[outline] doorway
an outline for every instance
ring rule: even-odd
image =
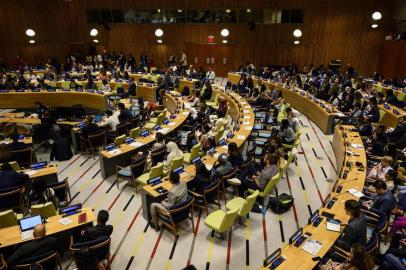
[[[187,43],[186,46],[186,52],[188,60],[188,64],[194,65],[197,70],[201,65],[207,72],[208,66],[213,66],[216,76],[227,77],[228,72],[234,69],[234,45],[212,44],[205,44]]]

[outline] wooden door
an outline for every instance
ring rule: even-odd
[[[186,45],[186,52],[188,59],[188,64],[192,64],[198,69],[201,65],[206,71],[210,65],[213,67],[217,76],[226,77],[228,72],[234,68],[234,49],[233,45],[211,44],[197,44],[191,43]]]

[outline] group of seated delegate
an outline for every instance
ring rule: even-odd
[[[220,154],[212,168],[202,163],[196,164],[196,174],[193,180],[186,183],[180,181],[180,176],[176,172],[168,171],[168,178],[173,186],[162,202],[151,204],[151,226],[158,230],[160,226],[157,217],[158,212],[167,212],[174,206],[185,202],[189,194],[203,194],[206,189],[221,181],[221,177],[236,169],[241,169],[236,177],[240,181],[237,192],[239,196],[246,197],[249,189],[263,191],[271,179],[286,166],[288,152],[300,133],[300,123],[292,109],[285,102],[281,91],[274,87],[268,88],[263,84],[255,85],[250,77],[254,75],[290,85],[295,85],[319,98],[329,102],[344,112],[346,116],[340,119],[340,123],[349,123],[358,127],[361,135],[365,137],[365,143],[370,164],[367,185],[364,192],[368,195],[359,202],[355,200],[345,201],[345,208],[350,218],[336,244],[352,253],[352,257],[343,263],[332,255],[328,261],[324,263],[326,269],[372,269],[372,263],[363,247],[367,242],[367,222],[363,211],[373,211],[389,219],[396,216],[387,238],[392,236],[391,247],[381,258],[379,264],[382,269],[404,269],[395,267],[403,264],[402,229],[406,224],[403,217],[406,208],[404,184],[406,180],[405,131],[406,122],[403,118],[394,129],[387,129],[379,123],[379,111],[377,105],[386,101],[401,106],[392,96],[383,96],[375,90],[371,82],[357,76],[353,68],[349,67],[344,75],[320,66],[306,69],[301,73],[294,65],[281,70],[262,69],[258,74],[252,64],[248,63],[246,67],[242,67],[243,74],[237,85],[228,84],[226,88],[245,97],[252,106],[269,113],[272,121],[265,129],[272,134],[264,144],[264,153],[254,157],[256,164],[242,170],[241,165],[251,157],[247,149],[239,148],[233,142],[227,145],[227,154]],[[232,127],[227,112],[228,105],[226,99],[221,97],[214,108],[205,104],[212,99],[212,78],[214,72],[210,71],[199,78],[201,82],[199,89],[180,89],[181,94],[188,104],[190,113],[184,125],[188,135],[194,133],[191,145],[201,144],[201,150],[205,152],[216,146],[215,135],[223,129],[231,131]],[[117,108],[108,109],[103,120],[95,123],[93,116],[87,116],[80,135],[85,138],[105,127],[114,136],[114,130],[118,124],[127,122],[136,115],[122,103],[118,103]],[[178,145],[174,142],[174,137],[182,137],[180,133],[169,136],[157,132],[155,141],[149,150],[166,149],[167,153],[163,163],[167,169],[175,159],[183,156],[189,142]],[[148,102],[146,107],[142,99],[131,100],[139,109],[140,118],[149,119],[161,104]],[[126,61],[117,59],[114,63],[118,66],[111,70],[113,76],[126,76]],[[45,197],[34,201],[52,201],[52,191],[44,188],[38,180],[39,190],[32,191]],[[27,177],[11,172],[9,167],[4,164],[1,172],[15,177],[15,182],[19,184]],[[171,66],[165,69],[165,75],[186,71],[191,68]],[[2,76],[4,85],[12,80],[13,88],[20,83],[22,88],[27,85],[10,76]],[[100,211],[97,226],[106,227],[107,217],[105,211]],[[45,228],[40,225],[35,229],[35,241],[44,238]],[[144,152],[134,154],[133,164],[150,153]],[[91,84],[93,75],[88,68],[84,75]],[[98,230],[111,235],[112,227]],[[170,88],[166,81],[163,90]],[[49,75],[50,79],[57,80],[54,75]],[[100,77],[101,81],[110,79]],[[257,204],[254,211],[261,207]],[[75,64],[80,70],[81,64]],[[102,268],[98,261],[97,267]],[[28,247],[25,251],[32,249]]]

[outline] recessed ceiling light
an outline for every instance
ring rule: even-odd
[[[300,29],[296,29],[293,31],[293,35],[296,37],[301,37],[302,35],[302,31]]]
[[[231,11],[232,10],[228,9],[227,8],[226,13],[230,13]]]
[[[378,27],[378,24],[373,24],[370,26],[374,29]]]
[[[221,30],[221,36],[225,37],[229,36],[229,30],[225,28]]]
[[[226,40],[221,40],[223,41],[221,42],[225,44],[229,42]]]
[[[93,36],[94,37],[98,35],[98,30],[94,28],[92,30],[91,28],[90,35],[91,36]]]
[[[35,31],[31,29],[27,29],[25,33],[26,33],[26,35],[31,37],[35,36]]]
[[[379,12],[377,11],[373,13],[372,16],[373,20],[380,20],[382,18],[382,14]]]
[[[95,43],[98,43],[99,42],[98,39],[93,39],[94,44]]]
[[[248,14],[249,13],[251,12],[251,9],[248,9],[246,10]]]
[[[156,37],[160,37],[163,36],[163,32],[164,33],[162,29],[156,29],[155,31],[155,35]]]
[[[299,40],[295,40],[294,43],[296,45],[300,44],[300,41]]]
[[[37,41],[33,40],[29,40],[30,45],[31,44],[33,44]]]
[[[160,39],[156,41],[159,43],[160,45],[163,41]]]

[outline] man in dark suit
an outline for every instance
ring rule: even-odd
[[[92,115],[88,115],[86,118],[86,125],[82,128],[81,132],[83,137],[86,138],[90,135],[93,134],[98,133],[96,132],[100,131],[100,127],[97,124],[93,123],[93,117]]]
[[[64,137],[62,132],[60,132],[58,137],[57,137],[52,145],[52,147],[50,157],[50,161],[53,161],[55,158],[58,162],[59,161],[69,160],[73,155],[72,151],[70,147],[70,144],[68,139]]]
[[[350,199],[345,202],[345,209],[346,213],[350,216],[350,220],[344,229],[340,237],[337,241],[336,244],[342,248],[346,250],[350,250],[351,246],[356,243],[358,243],[364,246],[366,244],[367,234],[367,223],[366,219],[362,213],[361,214],[360,205],[358,201]]]
[[[122,123],[129,122],[130,120],[133,116],[131,113],[132,112],[128,109],[124,107],[126,106],[122,103],[120,103],[118,104],[118,108],[120,112],[120,113],[118,117],[121,124]]]
[[[10,189],[20,187],[24,185],[24,181],[28,179],[28,175],[20,173],[17,173],[11,166],[8,162],[2,164],[0,172],[0,180],[1,178],[0,185],[0,189]]]
[[[26,259],[32,257],[41,255],[51,251],[55,251],[57,247],[57,239],[53,237],[45,237],[46,233],[46,229],[44,224],[40,224],[35,226],[33,236],[34,234],[34,240],[27,243],[21,246],[13,255],[8,258],[7,263],[9,268],[11,269],[23,259]]]
[[[12,143],[8,144],[7,146],[10,151],[13,151],[22,149],[28,146],[23,142],[20,142],[19,139],[19,134],[16,133],[12,135]]]
[[[81,241],[82,242],[94,240],[100,237],[105,236],[109,236],[112,234],[113,230],[113,226],[111,225],[106,225],[107,222],[109,218],[109,213],[105,210],[100,210],[97,217],[97,225],[93,227],[86,227],[81,233],[82,236]]]
[[[377,180],[372,184],[375,189],[377,196],[371,201],[366,201],[364,202],[364,206],[368,209],[372,208],[373,209],[386,214],[387,216],[389,215],[396,200],[393,195],[392,191],[388,190],[385,181],[381,180]]]
[[[128,90],[125,96],[127,97],[130,96],[136,96],[136,90],[137,86],[136,83],[135,83],[133,78],[130,78],[130,82],[128,88]]]

